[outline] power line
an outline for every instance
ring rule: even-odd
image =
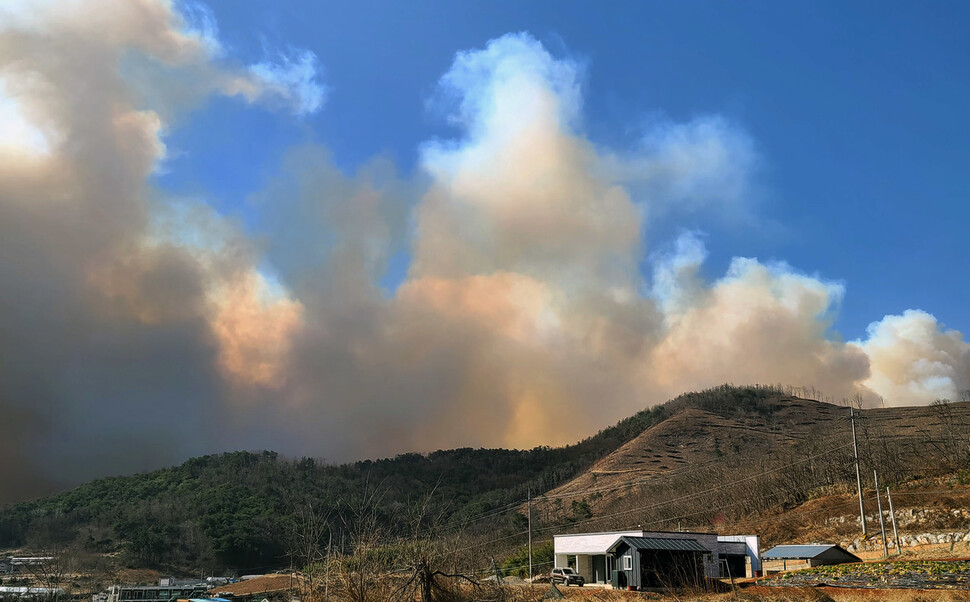
[[[852,444],[847,444],[813,456],[808,456],[798,461],[777,467],[767,471],[725,483],[714,487],[677,498],[656,503],[648,506],[635,508],[597,517],[593,517],[572,523],[572,525],[578,525],[627,514],[653,509],[662,506],[698,497],[765,476],[816,459],[843,449]]]
[[[842,445],[763,472],[738,479],[734,479],[713,487],[676,498],[641,507],[601,515],[578,521],[560,521],[535,530],[537,532],[544,532],[564,526],[572,527],[585,524],[604,521],[637,512],[644,512],[664,506],[700,497],[790,468],[837,452],[850,446],[850,442]],[[696,464],[660,474],[656,474],[634,481],[629,481],[612,486],[605,486],[589,489],[574,493],[565,492],[541,496],[537,499],[549,500],[564,499],[598,492],[625,489],[663,479],[669,479],[702,470],[713,464],[723,462],[725,458],[721,457],[700,464]],[[501,515],[521,506],[523,502],[513,502],[476,515],[448,521],[447,526],[459,523],[467,525]],[[646,524],[662,523],[732,507],[748,502],[748,500],[739,500],[735,502],[671,518],[659,518]],[[456,549],[455,553],[479,548],[528,534],[527,530],[503,536]],[[916,435],[869,437],[870,440],[888,440],[901,441],[916,440],[922,442],[945,441],[930,439]],[[782,520],[787,517],[783,515],[778,517],[769,517],[758,520],[746,519],[736,521],[732,524],[757,524]],[[931,492],[910,492],[900,491],[897,495],[927,495]],[[821,440],[825,441],[845,437],[844,435],[834,435]],[[829,512],[833,509],[821,509],[816,513]],[[938,493],[955,493],[950,491]]]
[[[573,526],[600,521],[636,512],[641,512],[719,491],[725,488],[766,476],[818,458],[835,452],[851,444],[831,449],[816,455],[808,456],[800,460],[740,479],[677,498],[656,503],[648,506],[640,507],[598,516],[570,523],[562,522],[552,524],[533,530],[533,532],[544,532],[564,526]],[[523,531],[517,533],[489,540],[454,550],[455,553],[479,548],[525,534],[529,531]],[[661,519],[653,522],[662,522],[669,519]]]
[[[579,521],[554,523],[534,530],[534,532],[544,532],[564,526],[573,526],[597,522],[637,512],[645,511],[712,493],[726,488],[758,478],[834,453],[851,445],[851,443],[830,449],[818,454],[807,456],[797,461],[740,479],[730,481],[720,485],[684,496],[650,505],[593,517]],[[475,544],[464,549],[480,548],[500,541],[504,541],[529,532],[525,531],[513,534]],[[611,489],[625,488],[629,484],[622,484]],[[542,499],[548,499],[544,495]]]
[[[633,481],[628,481],[614,485],[606,485],[573,492],[561,492],[536,496],[536,500],[548,501],[578,497],[585,497],[592,494],[631,488],[664,479],[673,478],[724,462],[724,457],[711,459],[699,464],[695,464],[657,474],[650,475]],[[515,501],[471,517],[459,517],[448,521],[447,527],[456,526],[468,526],[508,512],[523,505],[523,501]],[[868,441],[916,441],[924,443],[946,443],[948,440],[927,438],[917,435],[879,435],[864,437]],[[842,433],[824,438],[823,441],[848,437]],[[837,417],[838,420],[848,421],[848,417]],[[744,455],[742,451],[734,455]]]
[[[708,466],[725,462],[725,457],[721,457],[712,459],[699,464],[694,464],[686,467],[648,476],[641,479],[630,481],[615,485],[608,485],[595,488],[584,489],[580,492],[571,493],[567,492],[555,494],[547,494],[541,495],[536,498],[546,500],[565,499],[570,497],[587,496],[591,494],[627,488],[666,478],[679,476],[685,473],[689,473]],[[846,438],[842,433],[821,439],[820,443],[839,438]],[[744,452],[739,452],[734,456],[746,456]],[[727,456],[728,460],[733,456]]]

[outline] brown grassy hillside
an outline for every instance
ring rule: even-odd
[[[844,495],[851,515],[855,477],[848,407],[789,396],[779,395],[747,405],[683,398],[669,403],[670,416],[596,462],[591,468],[537,500],[533,512],[560,531],[635,527],[673,529],[679,526],[721,530],[744,520],[753,531],[752,517],[770,517],[825,495]],[[871,489],[872,469],[878,470],[883,483],[898,487],[912,481],[964,470],[970,446],[970,403],[962,402],[937,406],[886,408],[857,410],[857,430],[864,485]]]

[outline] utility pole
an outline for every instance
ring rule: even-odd
[[[528,503],[528,542],[529,564],[529,580],[531,585],[533,578],[533,560],[532,537],[532,508],[531,487],[528,491],[528,495],[527,499]]]
[[[884,551],[884,557],[888,557],[888,545],[886,540],[886,536],[883,513],[882,512],[877,472],[874,469],[874,480],[877,498],[877,504],[879,515],[880,526]]]
[[[326,564],[325,587],[325,600],[330,601],[329,592],[330,572],[332,561],[331,553],[332,545],[332,530],[328,529],[329,533]]]
[[[861,484],[861,476],[855,425],[854,408],[850,407],[850,418],[855,462],[855,466],[857,481],[857,488],[860,512],[860,517],[863,535],[864,540],[867,536],[867,529]]]
[[[896,520],[895,516],[889,486],[886,487],[887,492],[887,496],[894,535],[894,539],[897,551],[897,554],[901,554],[901,546],[898,534]]]

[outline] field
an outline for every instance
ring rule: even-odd
[[[857,588],[920,589],[970,589],[970,561],[965,560],[947,561],[917,560],[906,561],[859,563],[819,567],[786,573],[763,582],[768,585],[805,586],[817,586],[824,585]]]
[[[689,600],[700,602],[794,602],[798,601],[827,602],[970,602],[970,591],[962,590],[875,588],[858,588],[790,586],[766,586],[758,584],[750,584],[733,592],[716,593],[690,592],[667,593],[616,591],[589,587],[561,589],[565,599],[604,602],[636,600],[651,600],[681,602]],[[478,600],[501,600],[505,602],[539,602],[548,592],[548,586],[536,586],[533,590],[527,586],[518,588],[499,597],[484,596],[471,598]]]
[[[707,602],[728,602],[734,600],[776,602],[803,600],[822,602],[861,602],[869,600],[894,600],[918,602],[970,601],[970,560],[904,560],[848,564],[793,571],[768,578],[739,583],[736,590],[719,593],[696,591],[662,593],[617,591],[592,587],[578,588],[559,588],[565,599],[599,601],[640,600],[695,600]],[[503,600],[523,602],[542,599],[549,591],[549,585],[521,586],[506,588],[515,591],[507,593]]]

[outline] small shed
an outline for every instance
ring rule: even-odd
[[[705,578],[705,562],[712,552],[695,539],[666,537],[665,538],[622,536],[608,550],[615,560],[616,574],[614,585],[620,587],[632,587],[636,589],[680,587],[690,585],[694,586],[702,584]]]
[[[833,565],[856,562],[861,562],[860,558],[835,544],[820,544],[818,545],[779,545],[765,552],[762,557],[766,564],[766,570],[788,570],[794,568],[805,568],[828,565]]]

